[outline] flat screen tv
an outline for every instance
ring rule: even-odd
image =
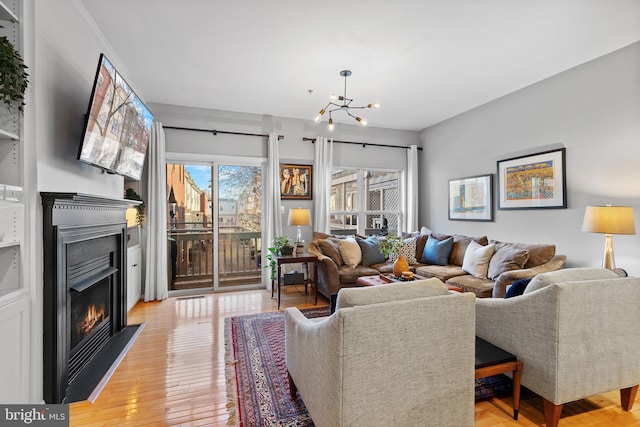
[[[94,82],[83,133],[83,138],[78,154],[78,159],[82,161],[98,167],[110,173],[115,173],[136,180],[141,178],[150,137],[153,117],[148,109],[110,62],[105,55],[101,54]]]

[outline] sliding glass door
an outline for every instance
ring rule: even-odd
[[[262,180],[262,166],[228,162],[222,163],[213,162],[206,164],[167,163],[168,222],[167,227],[169,261],[169,289],[175,291],[200,289],[225,290],[261,286],[260,250],[261,246]]]

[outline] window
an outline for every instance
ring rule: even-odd
[[[332,176],[330,207],[331,215],[331,232],[337,234],[357,234],[365,235],[378,234],[385,222],[390,235],[396,235],[401,225],[400,188],[400,171],[386,170],[346,169],[334,169]]]

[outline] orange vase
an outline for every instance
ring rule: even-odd
[[[397,259],[394,263],[393,269],[393,273],[395,277],[401,277],[403,271],[409,271],[409,265],[405,257],[401,255],[399,255]]]

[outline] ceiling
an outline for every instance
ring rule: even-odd
[[[319,2],[288,0],[255,1],[241,0],[81,0],[114,50],[116,66],[146,102],[151,102],[271,115],[311,120],[326,103],[331,93],[344,94],[344,78],[338,74],[345,68],[353,71],[347,82],[347,97],[354,99],[353,107],[379,101],[381,109],[360,112],[370,126],[419,130],[580,64],[640,40],[640,0],[444,0],[350,1],[326,0]],[[333,116],[335,122],[356,123],[339,110]]]

